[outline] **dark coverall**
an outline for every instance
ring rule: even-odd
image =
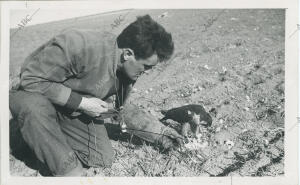
[[[124,92],[125,96],[132,84],[116,71],[118,62],[120,61],[121,50],[117,47],[116,36],[109,33],[92,30],[77,30],[68,30],[56,36],[33,52],[30,56],[27,57],[21,69],[20,78],[20,86],[18,90],[10,91],[9,100],[9,107],[13,116],[18,121],[23,139],[35,153],[38,159],[47,165],[54,175],[60,176],[65,174],[75,168],[79,163],[78,159],[86,165],[95,167],[102,166],[111,166],[114,155],[103,121],[99,121],[95,124],[91,124],[92,118],[83,114],[79,116],[73,116],[80,103],[83,96],[92,96],[104,100],[118,92]],[[125,87],[122,91],[120,87]]]

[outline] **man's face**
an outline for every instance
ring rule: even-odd
[[[123,65],[123,71],[130,79],[134,81],[145,71],[150,69],[158,63],[158,59],[157,54],[155,54],[150,57],[146,59],[140,59],[136,60],[134,56],[135,55],[126,56],[126,60]]]

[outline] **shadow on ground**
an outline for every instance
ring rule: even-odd
[[[17,121],[13,120],[11,120],[9,126],[10,124],[10,142],[9,140],[10,148],[10,152],[15,158],[24,162],[26,166],[34,170],[36,170],[43,176],[52,176],[52,174],[47,166],[40,161],[36,156],[34,153],[26,143],[23,138],[21,134],[20,130],[17,124]]]

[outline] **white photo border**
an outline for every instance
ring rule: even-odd
[[[9,22],[10,9],[25,9],[25,1],[7,1],[1,2],[1,38],[0,85],[1,109],[0,113],[1,151],[1,184],[44,184],[71,184],[75,185],[98,184],[143,184],[147,185],[160,184],[216,184],[240,185],[249,184],[262,185],[260,184],[293,185],[298,184],[298,131],[299,123],[297,118],[298,112],[298,39],[299,34],[293,34],[298,28],[298,0],[292,0],[285,1],[279,0],[253,0],[249,1],[231,0],[222,1],[214,0],[205,1],[187,0],[182,1],[178,0],[154,0],[150,1],[142,0],[103,0],[101,1],[27,1],[27,5],[33,9],[42,8],[50,9],[65,8],[69,9],[84,8],[88,9],[97,6],[115,6],[119,9],[126,9],[131,8],[140,9],[144,8],[151,9],[228,9],[277,8],[282,9],[286,9],[285,40],[285,132],[285,163],[284,176],[278,177],[179,177],[150,178],[136,177],[75,177],[70,178],[60,177],[14,177],[10,176],[9,167],[9,115],[8,109],[9,69],[9,42],[10,44],[9,33],[10,29]]]

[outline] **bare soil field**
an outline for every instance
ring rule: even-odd
[[[116,155],[112,168],[89,169],[91,176],[240,176],[275,176],[284,175],[284,137],[285,133],[284,122],[285,113],[284,108],[285,100],[284,96],[285,52],[284,48],[285,28],[285,10],[272,10],[254,9],[252,10],[130,10],[119,26],[111,26],[120,15],[124,15],[128,12],[121,12],[113,14],[103,14],[55,22],[26,27],[12,36],[10,42],[10,80],[15,79],[26,56],[40,45],[62,30],[70,27],[77,28],[107,30],[117,34],[139,15],[148,14],[165,27],[168,31],[172,33],[175,44],[175,53],[169,61],[159,64],[138,79],[134,92],[130,98],[130,102],[148,111],[158,119],[164,117],[159,111],[189,104],[202,104],[213,118],[212,128],[202,129],[201,138],[206,144],[198,149],[185,151],[175,150],[164,152],[152,145],[127,136],[119,131],[108,130]],[[25,145],[15,137],[17,134],[13,128],[10,130],[12,147],[10,158],[10,171],[13,176],[33,176],[48,175],[47,169],[39,162]]]

